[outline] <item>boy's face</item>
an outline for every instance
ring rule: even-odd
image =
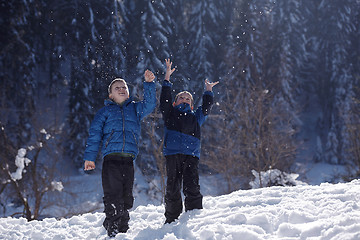
[[[191,97],[188,93],[183,93],[178,96],[174,105],[176,106],[182,103],[186,103],[190,105],[191,106],[192,106]]]
[[[124,82],[120,81],[117,81],[113,83],[111,87],[111,93],[109,94],[109,98],[113,100],[115,102],[120,104],[129,98],[129,91],[127,86]]]

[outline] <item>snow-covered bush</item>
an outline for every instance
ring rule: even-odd
[[[204,132],[206,144],[204,144],[205,156],[202,161],[216,171],[224,175],[227,187],[229,192],[242,188],[248,188],[248,182],[252,180],[251,170],[261,171],[265,171],[271,167],[283,171],[289,171],[295,159],[296,153],[299,146],[296,142],[295,138],[296,130],[295,126],[297,122],[294,115],[289,112],[287,106],[282,99],[276,97],[272,90],[263,87],[259,84],[254,84],[251,89],[239,88],[241,89],[233,88],[233,85],[228,87],[227,94],[230,96],[228,100],[223,102],[219,106],[221,113],[217,118],[208,119],[208,128],[212,128]]]
[[[43,129],[36,134],[36,141],[29,146],[21,148],[17,150],[8,140],[3,127],[2,126],[0,138],[1,142],[6,142],[6,146],[4,147],[4,151],[1,156],[2,160],[0,166],[0,173],[1,177],[0,188],[1,192],[0,203],[3,207],[3,212],[5,215],[7,206],[12,206],[15,212],[11,216],[20,216],[29,220],[39,219],[43,210],[51,206],[59,204],[59,199],[57,194],[63,190],[63,183],[55,179],[59,178],[56,165],[58,160],[56,153],[57,149],[54,148],[53,141],[54,137]],[[12,204],[4,204],[10,202]]]
[[[290,186],[303,185],[307,185],[306,183],[296,180],[299,175],[298,174],[281,172],[280,170],[276,169],[270,169],[265,172],[261,171],[259,174],[256,170],[252,170],[252,174],[254,175],[255,179],[249,183],[252,189],[263,188],[261,187],[280,186]]]

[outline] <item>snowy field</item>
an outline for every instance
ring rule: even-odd
[[[206,196],[204,200],[204,209],[183,213],[177,221],[171,224],[164,225],[164,205],[139,205],[130,212],[130,230],[125,234],[118,234],[114,239],[165,239],[169,240],[184,239],[240,239],[249,240],[272,239],[306,239],[313,240],[317,239],[356,240],[360,239],[360,180],[355,180],[349,183],[328,184],[324,183],[317,186],[274,187],[249,190],[240,190],[229,194],[216,197]],[[8,218],[0,218],[0,239],[106,239],[106,233],[102,225],[104,214],[99,212],[80,215],[65,219],[57,220],[53,218],[47,218],[42,221],[34,221],[28,222],[24,219]]]

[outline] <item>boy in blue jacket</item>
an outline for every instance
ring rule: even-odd
[[[138,102],[133,101],[129,96],[129,91],[125,80],[118,78],[114,79],[110,84],[108,88],[109,98],[105,100],[105,106],[97,112],[90,126],[84,157],[84,170],[91,170],[95,168],[95,161],[100,146],[103,158],[102,179],[104,210],[106,217],[103,224],[109,236],[113,237],[119,232],[125,232],[128,230],[129,214],[128,210],[133,206],[133,195],[134,169],[133,162],[138,154],[138,142],[140,135],[140,121],[154,110],[156,106],[156,92],[154,80],[155,76],[151,71],[146,70],[144,76],[145,80],[144,85],[144,97],[142,101]]]
[[[181,194],[181,187],[183,184],[183,191],[185,198],[185,211],[196,209],[202,209],[202,195],[200,192],[198,168],[200,155],[200,128],[209,112],[213,103],[213,95],[212,88],[219,82],[211,83],[205,79],[206,90],[203,96],[202,106],[198,107],[194,112],[193,107],[193,97],[189,92],[185,91],[178,93],[175,98],[174,102],[172,102],[172,83],[170,83],[170,77],[175,69],[171,69],[172,62],[166,58],[166,70],[165,79],[162,86],[160,101],[160,109],[162,113],[165,126],[165,132],[163,152],[166,159],[166,166],[167,178],[165,198],[165,215],[166,219],[165,223],[170,223],[176,220],[183,210]]]

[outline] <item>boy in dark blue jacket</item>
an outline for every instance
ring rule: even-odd
[[[175,69],[171,69],[172,62],[166,58],[166,70],[165,79],[162,86],[160,101],[160,109],[162,113],[165,126],[165,132],[163,152],[166,159],[166,164],[167,180],[165,198],[165,215],[166,219],[165,223],[170,223],[176,220],[182,211],[181,187],[183,184],[183,191],[185,198],[185,211],[196,209],[202,209],[202,196],[200,192],[198,169],[200,154],[200,126],[204,123],[205,119],[208,114],[213,103],[213,95],[212,88],[219,82],[211,83],[205,79],[206,90],[203,96],[202,106],[193,111],[193,99],[191,94],[186,91],[181,92],[176,95],[174,102],[172,102],[171,88],[170,77]]]
[[[109,99],[105,100],[105,106],[97,112],[90,126],[84,158],[84,170],[91,170],[95,168],[95,160],[100,147],[103,159],[102,178],[104,210],[106,217],[103,225],[107,231],[109,236],[113,237],[119,232],[126,232],[128,229],[129,214],[128,210],[133,206],[133,195],[134,169],[133,162],[138,154],[138,142],[140,135],[140,121],[154,110],[156,106],[156,92],[154,80],[155,76],[151,71],[146,70],[144,75],[145,79],[144,86],[144,99],[139,102],[132,101],[129,95],[128,87],[125,80],[117,78],[111,82],[108,88]]]

